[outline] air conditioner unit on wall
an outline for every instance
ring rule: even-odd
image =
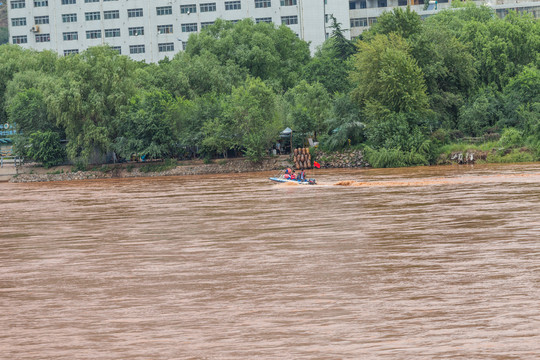
[[[33,26],[30,31],[35,33],[39,33],[39,30],[40,32],[39,26],[35,25],[37,26]]]

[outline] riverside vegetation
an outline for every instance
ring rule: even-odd
[[[368,164],[379,167],[437,164],[443,154],[470,149],[487,152],[486,161],[531,161],[540,158],[540,25],[533,17],[512,12],[503,19],[496,18],[491,8],[463,3],[423,20],[408,8],[384,13],[371,28],[354,41],[347,40],[334,18],[332,35],[311,57],[308,44],[297,37],[288,27],[243,20],[235,24],[220,20],[189,38],[186,50],[156,64],[136,62],[108,47],[93,47],[82,53],[61,57],[52,52],[37,52],[10,45],[0,46],[0,123],[15,123],[19,134],[14,139],[14,152],[49,167],[70,160],[80,170],[89,164],[103,162],[105,154],[115,153],[119,158],[129,159],[134,154],[148,158],[176,159],[191,155],[208,159],[239,153],[256,163],[266,156],[286,125],[295,131],[294,147],[302,146],[309,136],[319,141],[319,153],[361,150]]]

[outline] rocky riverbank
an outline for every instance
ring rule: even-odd
[[[365,167],[369,167],[370,165],[364,157],[363,151],[359,150],[345,150],[340,152],[326,153],[315,149],[314,154],[314,158],[321,166],[321,168],[348,168]]]
[[[243,158],[213,160],[210,164],[205,164],[201,161],[179,161],[176,166],[164,171],[155,171],[144,168],[146,167],[163,163],[136,163],[109,165],[104,165],[99,168],[88,171],[73,172],[69,166],[59,167],[48,169],[33,165],[19,167],[17,175],[4,176],[4,181],[17,182],[17,183],[28,182],[61,181],[96,179],[170,176],[216,174],[235,173],[278,170],[294,166],[292,155],[283,155],[270,157],[258,163],[253,163]],[[314,159],[324,168],[354,168],[371,167],[361,150],[347,150],[339,152],[325,153],[315,149],[312,153]],[[439,165],[454,164],[473,164],[479,161],[485,162],[490,151],[483,151],[470,150],[463,152],[454,152],[450,155],[442,154],[438,161]]]
[[[194,161],[178,162],[178,165],[170,169],[163,171],[145,171],[145,167],[158,165],[161,163],[135,163],[111,165],[105,165],[99,168],[88,171],[81,171],[73,172],[70,167],[66,166],[45,169],[41,167],[32,165],[19,168],[18,174],[14,176],[8,181],[18,183],[54,181],[62,181],[96,179],[148,177],[168,176],[194,175],[251,172],[260,171],[268,171],[282,169],[290,166],[290,156],[277,156],[268,158],[258,163],[253,163],[242,158],[236,159],[229,159],[215,160],[211,163],[205,164],[201,161]]]
[[[106,165],[94,170],[73,172],[69,166],[47,169],[37,166],[25,166],[19,169],[18,174],[11,178],[10,182],[22,183],[29,182],[62,181],[94,179],[169,176],[214,174],[280,170],[293,165],[292,156],[288,155],[268,157],[261,162],[253,163],[243,158],[213,160],[210,164],[205,164],[201,161],[192,161],[178,162],[177,166],[165,171],[144,171],[144,166],[152,166],[152,164],[140,163],[135,163],[116,165]],[[322,168],[342,168],[365,167],[369,166],[360,150],[341,151],[331,154],[315,151],[315,158],[320,163]]]

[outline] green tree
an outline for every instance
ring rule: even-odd
[[[166,77],[161,81],[163,89],[168,91],[175,96],[181,96],[190,99],[210,93],[221,94],[230,94],[233,87],[241,85],[247,76],[247,70],[230,60],[223,64],[215,54],[204,50],[200,54],[192,55],[183,52],[179,53],[169,62],[160,64],[161,72],[157,75]]]
[[[537,60],[537,55],[540,49],[540,23],[529,14],[518,14],[511,12],[504,19],[500,19],[494,15],[493,10],[486,6],[479,6],[469,3],[464,5],[457,11],[443,10],[435,16],[429,18],[425,21],[436,28],[443,27],[451,31],[457,39],[468,47],[475,60],[475,66],[478,73],[479,86],[488,85],[492,83],[496,84],[501,91],[509,79],[521,71],[523,67]]]
[[[67,148],[68,156],[72,159],[79,159],[84,162],[88,162],[94,152],[105,152],[117,136],[117,129],[113,120],[119,115],[121,108],[127,105],[129,100],[136,92],[134,77],[134,73],[138,65],[131,60],[108,47],[95,47],[87,50],[81,54],[62,58],[58,62],[58,72],[59,78],[47,100],[52,115],[56,117],[58,124],[65,128],[66,136],[68,141]]]
[[[528,125],[524,120],[523,115],[528,112],[536,108],[540,102],[540,70],[534,66],[530,66],[525,68],[518,74],[510,79],[508,83],[503,90],[504,104],[504,121],[500,124],[503,126],[511,126],[523,129]]]
[[[350,143],[352,145],[359,144],[364,141],[364,131],[365,125],[362,119],[360,110],[348,94],[338,94],[333,101],[332,111],[327,121],[328,127],[330,133],[322,145],[331,150],[335,150],[343,147]]]
[[[341,60],[345,60],[349,58],[355,52],[354,43],[350,40],[346,39],[341,28],[341,23],[338,23],[335,17],[331,15],[332,24],[330,26],[332,30],[331,39],[331,45],[337,55]]]
[[[458,124],[458,129],[468,136],[480,136],[485,134],[487,130],[494,127],[501,117],[501,96],[499,92],[491,87],[487,87],[481,89],[476,96],[472,97],[460,110]]]
[[[40,73],[45,74],[49,73],[54,70],[56,63],[57,56],[49,51],[38,52],[30,50],[25,50],[17,45],[5,44],[0,46],[0,104],[4,105],[6,100],[6,90],[9,84],[17,74],[30,70],[34,70]],[[7,122],[7,114],[5,106],[0,106],[0,123]]]
[[[422,70],[427,87],[426,91],[429,97],[430,108],[436,112],[439,124],[448,128],[455,127],[459,110],[476,89],[477,71],[475,67],[475,60],[467,46],[460,42],[445,25],[438,24],[426,21],[423,25],[422,31],[411,42],[411,52]]]
[[[47,114],[47,107],[42,92],[31,87],[30,89],[19,92],[10,102],[8,109],[9,121],[17,124],[17,131],[23,134],[30,134],[36,131],[56,130],[56,124],[49,121]]]
[[[217,57],[222,65],[235,64],[241,68],[247,70],[248,74],[273,84],[276,89],[287,89],[295,84],[300,77],[303,65],[307,63],[310,57],[309,45],[297,37],[293,31],[284,25],[277,28],[272,24],[262,22],[255,25],[251,19],[245,19],[235,24],[222,20],[217,20],[214,25],[208,27],[199,34],[192,34],[189,39],[186,51],[187,56],[200,56],[206,53],[212,53]]]
[[[331,100],[329,95],[325,88],[319,83],[310,84],[305,81],[301,81],[300,83],[286,93],[285,97],[291,106],[289,123],[291,124],[294,131],[308,135],[312,133],[315,138],[319,134],[327,132],[327,126],[326,121],[329,117],[331,106]]]
[[[259,161],[267,154],[282,127],[276,108],[276,99],[271,89],[259,79],[249,77],[243,86],[233,89],[231,95],[227,97],[223,106],[223,117],[219,120],[215,119],[205,125],[207,135],[203,142],[206,146],[211,145],[217,150],[223,152],[225,147],[229,149],[240,148],[251,161]]]
[[[121,156],[128,159],[133,153],[150,158],[162,158],[175,156],[177,151],[177,138],[176,133],[177,129],[171,114],[171,108],[176,105],[174,100],[169,93],[161,91],[155,91],[151,92],[147,92],[134,96],[131,100],[128,109],[120,118],[119,131],[119,136],[115,140],[113,146],[114,150]]]
[[[60,137],[57,132],[49,131],[42,132],[38,131],[31,134],[29,138],[28,147],[25,152],[25,156],[38,162],[42,163],[44,167],[48,168],[62,163],[65,159],[65,151],[60,141]]]
[[[423,74],[415,59],[409,53],[409,46],[403,38],[393,33],[389,35],[377,35],[370,41],[359,41],[357,44],[359,51],[354,57],[353,68],[351,75],[351,81],[354,87],[352,94],[354,99],[362,106],[368,103],[376,103],[394,112],[421,112],[428,109],[428,99]]]
[[[405,10],[401,8],[397,7],[390,11],[385,11],[382,15],[377,18],[377,22],[363,35],[365,40],[370,40],[377,34],[387,34],[394,33],[406,39],[421,32],[421,18],[416,12],[411,10],[410,6],[407,6]]]
[[[208,93],[204,95],[197,97],[192,100],[177,97],[171,109],[171,115],[177,130],[179,143],[184,149],[192,151],[195,149],[203,147],[203,140],[205,136],[205,132],[208,134],[214,133],[212,128],[208,133],[204,128],[204,124],[211,127],[210,123],[215,119],[221,119],[223,110],[222,107],[225,102],[222,95],[218,95],[214,93]],[[219,149],[209,146],[209,140],[207,140],[207,153],[215,152],[222,153],[229,149],[219,147]]]
[[[349,72],[351,68],[349,61],[344,61],[338,56],[333,47],[331,41],[326,41],[321,48],[317,50],[314,56],[308,64],[303,69],[303,73],[302,78],[311,83],[319,82],[324,86],[329,94],[342,93],[349,92],[351,87],[349,80]]]

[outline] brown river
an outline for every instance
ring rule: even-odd
[[[0,359],[468,359],[538,359],[540,355],[540,164],[359,170],[318,170],[308,173],[319,181],[319,186],[273,185],[268,179],[273,173],[265,173],[20,184],[0,183]]]

